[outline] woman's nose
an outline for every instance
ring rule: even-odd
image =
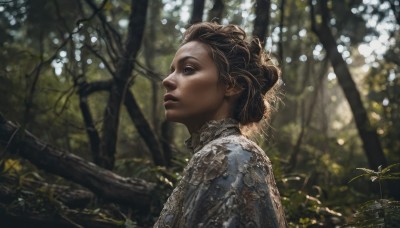
[[[170,91],[176,89],[176,83],[174,79],[173,74],[171,74],[165,78],[162,82],[162,85],[168,90],[166,91]]]

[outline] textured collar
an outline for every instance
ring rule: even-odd
[[[191,137],[185,141],[186,147],[191,150],[195,153],[201,149],[204,146],[213,140],[222,137],[224,137],[235,134],[240,134],[239,123],[235,120],[231,118],[228,118],[220,120],[212,120],[207,122],[197,131],[191,134]]]

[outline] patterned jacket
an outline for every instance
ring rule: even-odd
[[[287,227],[286,222],[278,190],[275,183],[270,160],[261,148],[241,134],[238,123],[231,118],[218,121],[211,121],[206,124],[185,143],[194,153],[183,173],[183,177],[165,204],[160,216],[154,227],[178,227],[182,228],[203,227],[259,227],[264,228]]]

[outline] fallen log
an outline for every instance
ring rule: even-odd
[[[0,114],[0,145],[4,147],[7,152],[17,154],[26,159],[38,167],[46,171],[60,176],[83,186],[90,190],[98,196],[106,200],[127,205],[137,209],[147,208],[150,204],[155,185],[154,183],[150,183],[140,179],[134,178],[125,178],[85,160],[69,152],[59,150],[44,142],[38,139],[29,132],[8,121]]]
[[[106,220],[97,218],[93,218],[93,215],[75,211],[67,212],[69,213],[65,215],[53,216],[49,216],[41,214],[31,214],[27,213],[22,216],[10,213],[6,210],[3,214],[0,207],[0,219],[2,227],[28,227],[25,225],[29,224],[29,227],[46,227],[69,228],[73,227],[80,228],[86,227],[107,228],[122,228],[127,227],[124,221],[118,221]]]
[[[86,190],[70,186],[50,184],[27,177],[18,176],[8,173],[2,173],[0,176],[0,219],[2,227],[26,227],[27,223],[31,227],[121,227],[125,227],[126,219],[121,216],[115,216],[113,212],[106,208],[102,208],[90,209],[86,208],[95,195]]]
[[[0,176],[0,202],[8,203],[18,197],[19,191],[38,191],[49,195],[56,200],[60,201],[62,203],[71,208],[83,208],[87,206],[90,202],[94,200],[94,194],[90,191],[72,186],[61,185],[55,184],[51,184],[41,181],[35,180],[31,178],[21,177],[12,174],[2,173]]]

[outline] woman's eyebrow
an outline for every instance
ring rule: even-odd
[[[193,56],[185,56],[181,58],[178,60],[178,65],[183,63],[184,62],[189,59],[196,59],[194,60],[198,61],[200,60]],[[173,65],[171,65],[170,68],[171,72],[173,68]]]
[[[199,61],[196,57],[192,56],[185,56],[178,60],[178,63],[181,63],[189,59],[194,59],[198,61]]]

